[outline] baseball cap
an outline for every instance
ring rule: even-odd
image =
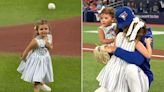
[[[135,16],[133,12],[130,8],[131,7],[124,6],[123,7],[119,7],[116,11],[115,15],[117,22],[117,26],[119,29],[123,29],[128,26],[130,25],[133,20],[133,19]]]

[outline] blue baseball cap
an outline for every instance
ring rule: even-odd
[[[117,22],[117,26],[119,29],[123,29],[128,26],[130,25],[133,20],[133,19],[135,16],[133,12],[130,8],[131,7],[124,6],[119,8],[118,8],[115,13],[115,15]]]

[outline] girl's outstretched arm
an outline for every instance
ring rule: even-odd
[[[33,49],[37,47],[37,43],[35,39],[32,39],[32,40],[26,48],[22,54],[21,59],[22,60],[26,60],[26,58],[29,52]]]
[[[105,39],[105,35],[103,31],[103,30],[100,29],[98,32],[100,41],[101,41],[101,43],[105,44],[109,44],[113,42],[114,41],[113,37],[112,39]]]
[[[145,38],[146,48],[145,47],[139,40],[136,45],[136,49],[147,58],[151,58],[152,52],[151,44],[152,40],[152,38],[147,38],[146,40]]]

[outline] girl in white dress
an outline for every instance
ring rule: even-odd
[[[104,47],[106,45],[110,46],[114,46],[114,42],[116,35],[115,31],[116,29],[116,25],[114,16],[115,10],[114,8],[109,7],[102,9],[102,11],[100,13],[100,18],[101,26],[99,28],[98,33],[99,39],[102,44],[100,47]],[[110,58],[112,55],[112,54],[107,52],[103,53],[102,53],[103,51],[94,50],[94,54],[98,62],[100,62],[104,64],[107,64],[107,62]],[[103,89],[103,87],[101,86],[99,87]],[[97,54],[98,53],[100,54]]]
[[[115,32],[116,28],[116,23],[113,22],[115,22],[114,13],[115,12],[114,8],[108,7],[106,8],[104,8],[100,13],[100,18],[101,26],[99,28],[98,33],[99,39],[102,44],[102,48],[104,45],[113,46],[114,46],[114,40],[116,36],[116,30]],[[103,55],[101,55],[95,54],[97,61],[102,63],[105,64],[108,62],[105,62],[111,58],[109,57],[113,55],[110,53],[105,52],[107,53],[103,53]],[[96,53],[96,50],[94,50],[94,53]],[[105,56],[105,58],[103,57],[101,56]],[[107,57],[109,58],[106,58]]]
[[[115,12],[114,8],[111,8],[107,7],[109,8],[105,8],[101,11],[100,16],[100,18],[101,26],[100,26],[98,31],[99,37],[100,40],[102,44],[107,44],[111,46],[115,45],[114,44],[114,40],[116,36],[115,32],[116,28],[116,23],[113,22],[115,22],[114,13]]]
[[[24,51],[21,57],[21,61],[22,60],[17,70],[19,72],[22,74],[21,79],[28,82],[34,83],[34,92],[39,92],[41,88],[44,91],[51,91],[51,88],[46,85],[45,83],[52,82],[54,81],[53,76],[53,72],[52,63],[49,51],[50,50],[53,48],[52,40],[52,36],[50,32],[50,28],[46,20],[41,20],[41,21],[37,23],[34,29],[36,30],[36,35],[29,44]]]

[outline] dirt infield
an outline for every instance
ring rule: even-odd
[[[164,60],[164,50],[153,50],[153,54],[152,57],[153,59]],[[86,52],[92,52],[92,49],[97,45],[88,44],[84,44],[83,47],[83,51]],[[87,49],[84,49],[85,48]]]
[[[53,34],[53,38],[54,48],[52,51],[53,54],[56,55],[61,55],[76,56],[80,56],[81,54],[81,18],[79,17],[75,17],[73,18],[61,20],[51,21],[50,20],[51,30]],[[21,25],[6,27],[0,27],[0,52],[13,52],[11,53],[20,52],[18,53],[22,52],[31,40],[33,36],[34,30],[34,24],[24,24],[26,25]]]

